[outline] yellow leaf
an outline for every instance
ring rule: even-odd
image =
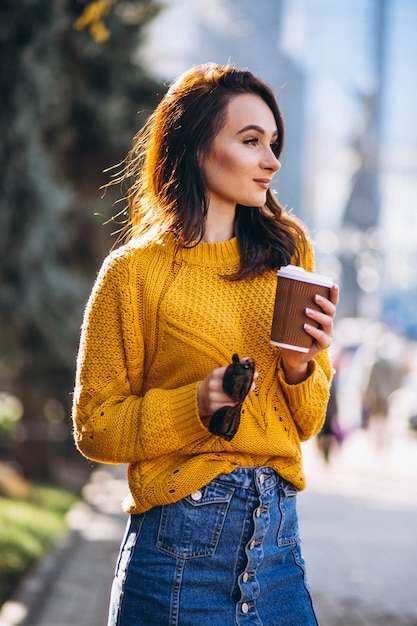
[[[110,11],[112,0],[95,0],[87,5],[84,9],[82,13],[74,23],[74,28],[77,30],[81,30],[88,26],[102,21],[102,19],[108,15]]]
[[[89,30],[94,40],[98,43],[102,43],[108,39],[109,39],[111,33],[110,32],[105,25],[101,20],[92,23]]]

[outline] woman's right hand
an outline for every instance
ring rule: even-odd
[[[237,403],[231,399],[223,390],[223,379],[228,366],[226,365],[214,370],[199,384],[197,393],[199,414],[202,419],[210,416],[216,411],[222,407],[227,406],[233,406]],[[255,389],[255,381],[258,376],[258,372],[255,372],[251,390]]]
[[[202,418],[211,416],[218,409],[225,406],[234,406],[236,403],[223,391],[223,379],[227,366],[223,366],[212,371],[198,386],[198,406],[200,417]]]

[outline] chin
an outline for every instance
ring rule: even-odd
[[[253,207],[259,207],[263,206],[266,202],[266,195],[261,196],[256,198],[252,198],[247,204],[246,202],[246,206]]]
[[[258,207],[263,206],[266,202],[266,193],[262,194],[260,194],[255,197],[247,198],[243,199],[236,204],[238,204],[242,206],[249,207]]]

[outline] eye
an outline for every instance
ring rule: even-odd
[[[277,141],[270,143],[270,147],[275,157],[278,158],[280,153],[280,147],[278,141]]]
[[[255,137],[251,138],[245,139],[243,143],[247,145],[256,145],[259,143],[259,139]]]

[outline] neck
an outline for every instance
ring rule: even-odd
[[[209,211],[206,219],[204,235],[202,241],[209,243],[217,243],[230,240],[234,235],[234,219],[235,215],[225,214],[214,214]]]

